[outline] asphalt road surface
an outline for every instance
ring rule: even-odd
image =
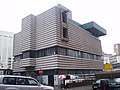
[[[92,89],[91,85],[86,85],[88,86],[83,86],[70,88],[66,89],[61,89],[57,87],[55,87],[55,90],[92,90]]]

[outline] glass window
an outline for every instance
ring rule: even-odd
[[[27,79],[25,78],[19,78],[16,80],[16,84],[19,85],[28,85]]]
[[[7,84],[14,85],[16,84],[16,78],[14,77],[5,77],[3,80],[3,84]]]
[[[34,51],[30,51],[30,58],[34,58],[35,56],[35,52]]]
[[[97,60],[101,60],[101,56],[98,56],[97,54],[96,59]]]
[[[90,59],[94,59],[94,55],[92,54],[90,54]]]
[[[90,74],[90,71],[88,70],[84,70],[84,74]]]
[[[73,56],[73,50],[69,49],[68,50],[68,54],[69,56]]]
[[[120,78],[116,78],[112,81],[119,82],[120,82]]]
[[[78,57],[78,51],[75,51],[75,57]]]
[[[45,50],[39,50],[38,53],[38,57],[42,57],[45,56],[44,51]]]
[[[81,52],[81,58],[83,58],[83,52]]]
[[[62,55],[66,55],[66,51],[65,48],[63,48],[59,47],[58,50],[59,54]]]
[[[55,55],[55,47],[51,47],[53,48],[50,48],[50,55]]]
[[[101,80],[97,80],[96,83],[100,83]]]
[[[58,54],[58,46],[56,46],[55,49],[55,54]]]
[[[32,79],[28,79],[28,85],[38,85],[38,82],[36,80]]]
[[[67,23],[67,12],[65,11],[63,12],[62,13],[62,21],[65,23]]]
[[[23,58],[29,58],[30,56],[30,52],[28,50],[27,52],[23,52]]]
[[[94,60],[96,60],[96,55],[93,55]]]
[[[90,58],[90,54],[88,52],[87,57],[89,60]]]
[[[83,54],[83,58],[87,58],[87,53],[84,52]]]
[[[64,27],[63,28],[63,38],[68,38],[68,29]]]
[[[51,54],[50,49],[51,48],[49,48],[45,50],[45,55],[47,56],[51,55],[50,52]]]
[[[99,55],[97,55],[85,52],[71,49],[57,46],[53,46],[55,47],[52,47],[40,50],[35,51],[31,50],[30,51],[22,52],[24,53],[18,56],[15,56],[14,60],[17,61],[21,60],[19,59],[28,58],[35,58],[47,56],[54,55],[56,54],[69,56],[83,58],[95,60],[101,60],[101,56]],[[9,59],[11,59],[10,57]]]
[[[20,55],[14,58],[15,59],[16,58],[23,59],[23,54]]]
[[[82,52],[78,51],[78,57],[82,58],[81,57],[81,53]]]

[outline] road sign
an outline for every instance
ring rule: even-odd
[[[110,70],[114,69],[113,68],[111,64],[106,64],[104,67],[104,69],[105,71]]]
[[[41,75],[43,74],[43,70],[40,69],[39,72],[40,76]]]

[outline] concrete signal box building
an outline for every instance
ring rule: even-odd
[[[87,74],[96,73],[102,71],[103,67],[103,62],[101,59],[102,51],[101,46],[101,42],[99,39],[100,36],[106,35],[106,30],[94,22],[90,22],[82,25],[72,20],[72,12],[68,9],[61,5],[58,5],[36,16],[31,14],[24,18],[23,17],[22,24],[22,31],[14,35],[14,59],[15,57],[14,66],[14,73],[19,73],[22,75],[33,75],[33,73],[37,76],[39,76],[39,69],[43,70],[43,74],[42,75],[49,79],[48,80],[47,84],[48,83],[53,81],[53,84],[56,84],[55,78],[56,78],[61,74]]]

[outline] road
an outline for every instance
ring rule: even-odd
[[[77,87],[66,89],[61,89],[57,87],[55,87],[55,90],[92,90],[92,89],[91,85],[86,85],[88,86],[83,86]]]

